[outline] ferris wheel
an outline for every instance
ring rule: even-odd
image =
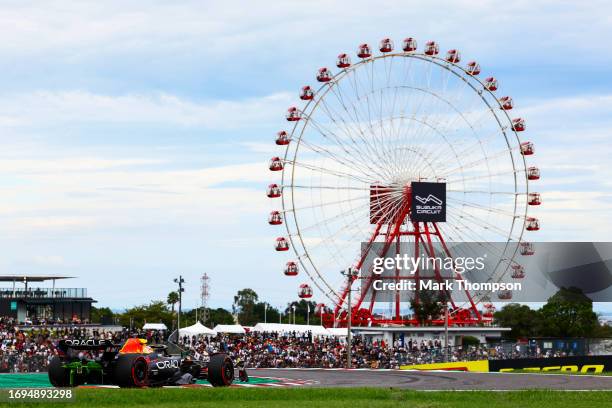
[[[377,53],[367,43],[358,46],[355,61],[346,53],[339,54],[333,70],[324,66],[315,73],[319,87],[305,85],[299,93],[300,105],[290,107],[286,112],[287,128],[276,135],[277,154],[270,160],[269,169],[280,177],[266,190],[272,204],[268,224],[287,229],[278,233],[273,245],[277,252],[286,254],[284,275],[300,278],[298,295],[304,299],[319,295],[325,303],[320,305],[326,325],[341,325],[346,318],[348,281],[338,272],[348,267],[361,268],[372,251],[389,252],[403,244],[427,251],[434,240],[452,257],[446,242],[477,242],[495,254],[496,260],[488,279],[496,282],[504,278],[521,279],[526,275],[520,259],[535,252],[527,234],[540,229],[539,220],[528,213],[529,207],[541,205],[541,195],[530,190],[529,183],[540,178],[540,170],[526,161],[535,151],[533,143],[521,140],[519,135],[526,130],[525,119],[513,116],[514,102],[510,96],[498,95],[499,82],[492,75],[480,80],[481,66],[473,60],[463,64],[460,52],[454,48],[441,56],[438,43],[429,40],[420,51],[414,38],[406,38],[398,51],[390,38],[380,41]],[[361,279],[361,293],[352,303],[354,324],[415,323],[404,313],[406,299],[381,300],[371,293],[371,280]],[[412,182],[446,183],[447,222],[415,222],[410,210]],[[462,293],[462,305],[452,300],[453,322],[459,324],[481,323],[492,317],[490,292]],[[498,299],[511,299],[511,291],[497,294]],[[478,303],[485,303],[485,313],[477,308]]]

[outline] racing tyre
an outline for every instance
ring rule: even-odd
[[[239,381],[243,382],[244,383],[248,383],[249,379],[246,369],[242,368],[243,369],[239,369]]]
[[[148,364],[145,358],[139,354],[123,354],[118,356],[114,372],[114,382],[121,387],[144,387],[148,385]]]
[[[48,374],[50,382],[54,387],[70,387],[70,370],[63,367],[66,362],[57,356],[53,356],[49,363],[48,370]]]
[[[230,358],[226,354],[220,353],[211,356],[208,366],[208,380],[214,387],[227,386],[232,384],[234,377],[234,366]]]

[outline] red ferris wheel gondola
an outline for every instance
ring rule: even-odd
[[[525,222],[526,222],[526,230],[529,231],[538,231],[540,228],[540,224],[538,219],[533,217],[528,217]]]
[[[324,67],[318,70],[317,75],[317,81],[322,82],[328,82],[332,79],[332,75],[328,68]]]
[[[513,99],[509,96],[504,96],[499,99],[500,107],[503,110],[509,110],[513,109],[514,105]]]
[[[345,53],[342,53],[338,55],[336,65],[339,68],[346,68],[351,66],[351,61],[349,56]]]
[[[287,251],[289,248],[289,243],[287,239],[283,237],[278,237],[275,241],[275,250],[278,251]]]
[[[416,50],[417,48],[417,40],[411,37],[408,37],[403,40],[403,48],[402,46],[403,51],[408,52],[412,52]]]
[[[495,306],[491,303],[486,303],[482,306],[484,307],[483,316],[483,317],[488,318],[493,318],[493,317],[495,310]]]
[[[461,59],[461,56],[459,51],[455,49],[452,49],[448,51],[445,60],[452,63],[459,63]]]
[[[372,52],[370,46],[366,43],[359,45],[357,52],[357,56],[360,58],[364,59],[368,58],[372,56]]]
[[[528,180],[539,180],[540,178],[540,171],[538,167],[532,166],[527,169],[527,176]]]
[[[311,298],[313,294],[312,288],[307,284],[304,283],[299,286],[298,295],[300,298],[304,299]]]
[[[274,157],[270,160],[269,165],[269,169],[272,171],[282,171],[284,167],[283,164],[282,160],[278,157]]]
[[[299,121],[301,118],[301,114],[297,107],[290,107],[287,111],[286,117],[287,121]]]
[[[271,225],[280,225],[283,223],[281,214],[279,213],[281,212],[274,210],[276,211],[271,211],[271,212],[268,218],[268,223]]]
[[[434,41],[428,41],[427,43],[426,41],[424,53],[427,55],[432,56],[439,54],[439,45]]]
[[[521,242],[520,245],[520,251],[521,255],[528,256],[534,255],[535,253],[535,248],[533,243],[529,242]]]
[[[273,183],[268,186],[266,194],[268,198],[276,198],[281,197],[281,191],[280,187],[277,184]]]
[[[481,68],[479,64],[475,61],[470,61],[466,66],[466,70],[469,75],[475,76],[480,74],[481,70]]]
[[[299,269],[297,263],[293,261],[288,261],[284,269],[284,275],[287,276],[297,276],[299,272]]]
[[[524,266],[517,264],[513,264],[512,267],[513,271],[511,277],[514,279],[523,279],[525,276]]]
[[[497,296],[501,300],[511,300],[512,298],[512,292],[510,291],[500,291]]]
[[[520,148],[521,154],[526,156],[529,155],[533,155],[535,151],[535,148],[533,143],[528,141],[529,142],[525,142],[521,143]]]
[[[284,131],[280,131],[277,133],[275,141],[276,145],[287,145],[289,144],[291,139],[290,138],[287,132],[283,130]]]
[[[320,316],[324,313],[325,313],[327,308],[325,304],[323,303],[319,303],[315,305],[314,313],[316,316]]]
[[[380,41],[379,48],[380,52],[385,53],[387,53],[393,51],[394,47],[393,41],[389,38],[385,38]]]
[[[301,100],[312,100],[314,97],[314,93],[310,86],[306,85],[307,86],[303,86],[300,91],[300,96],[299,96]]]
[[[484,87],[488,90],[492,92],[497,90],[498,88],[498,82],[496,78],[492,77],[489,77],[485,79],[484,83]]]
[[[521,132],[525,130],[526,128],[526,124],[524,119],[522,118],[516,118],[512,120],[512,126],[513,130],[517,132]]]
[[[534,192],[532,192],[528,194],[528,204],[534,206],[541,205],[541,197],[540,193]]]

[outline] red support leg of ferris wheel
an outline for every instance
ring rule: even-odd
[[[424,222],[409,222],[411,197],[410,188],[406,186],[403,193],[403,202],[395,217],[381,217],[369,241],[361,255],[356,267],[360,270],[378,237],[385,236],[383,248],[376,255],[384,257],[395,243],[395,253],[399,255],[401,235],[409,235],[414,237],[414,257],[418,258],[420,254],[420,247],[423,246],[424,253],[431,258],[436,256],[433,237],[437,238],[437,242],[442,246],[444,255],[452,259],[452,255],[437,224]],[[398,290],[395,295],[395,307],[394,316],[390,319],[375,316],[373,308],[376,301],[376,292],[371,290],[373,282],[378,279],[370,274],[363,279],[361,291],[353,308],[353,315],[357,317],[352,323],[357,325],[364,324],[382,324],[386,323],[418,325],[420,323],[415,319],[402,318],[401,313],[401,298]],[[469,308],[451,316],[451,324],[473,324],[482,321],[482,317],[469,293],[465,292],[470,304]],[[346,325],[346,315],[342,313],[342,307],[348,294],[348,285],[342,292],[333,314],[338,318],[337,325]],[[420,270],[416,270],[414,276],[401,276],[397,268],[393,278],[397,283],[402,279],[414,279],[419,284],[421,277]],[[449,291],[444,291],[444,297],[450,304],[454,312],[460,311]],[[444,279],[438,267],[434,265],[435,279],[443,283]],[[360,313],[363,302],[369,302],[367,313]],[[461,275],[456,272],[451,278],[457,280],[461,279]],[[411,225],[412,229],[402,231],[402,225]],[[433,319],[432,324],[440,323],[442,319]],[[394,221],[388,224],[383,223],[390,218]],[[382,232],[384,224],[387,231]],[[366,321],[363,316],[368,316]]]

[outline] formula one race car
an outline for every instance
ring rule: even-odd
[[[106,340],[90,339],[61,340],[58,345],[59,354],[51,359],[48,369],[49,380],[54,387],[78,386],[84,384],[110,384],[122,387],[152,387],[168,385],[179,385],[195,383],[197,379],[206,379],[214,386],[230,386],[234,378],[234,363],[225,353],[217,353],[210,355],[209,361],[198,361],[174,344],[147,345],[145,339],[130,338],[121,346]],[[240,378],[249,378],[242,367],[239,374]]]

